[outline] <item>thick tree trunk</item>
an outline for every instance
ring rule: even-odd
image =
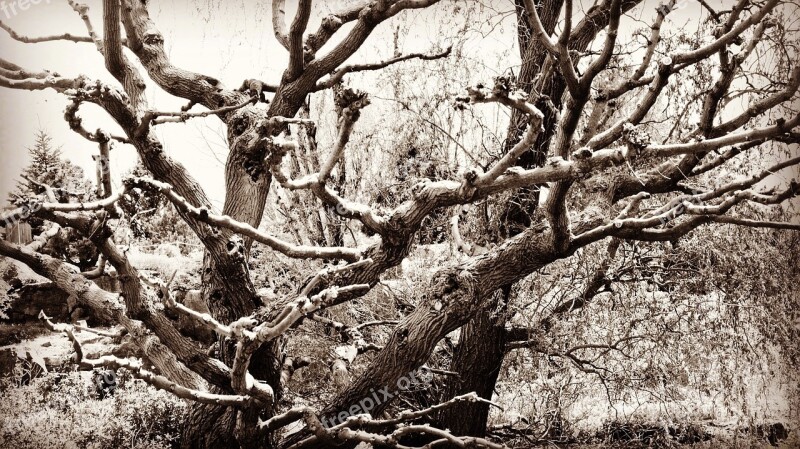
[[[462,329],[449,370],[459,373],[459,377],[445,387],[441,402],[468,392],[475,392],[482,398],[491,399],[505,354],[505,325],[506,319],[505,308],[510,292],[510,287],[506,287],[495,293],[489,309],[481,313],[465,326]],[[467,402],[456,407],[446,408],[440,413],[437,424],[442,428],[450,429],[453,434],[483,437],[486,433],[486,428],[489,411],[489,404],[480,402],[472,403]]]
[[[184,434],[182,438],[182,447],[186,448],[225,449],[238,447],[236,440],[232,438],[235,426],[235,412],[223,407],[199,404],[193,404],[192,408],[184,425]]]
[[[288,102],[284,96],[282,101],[274,101],[270,109],[265,113],[254,107],[245,108],[233,115],[226,121],[231,148],[226,167],[226,196],[223,214],[257,228],[261,223],[271,182],[271,176],[266,165],[267,154],[261,142],[264,137],[278,134],[280,129],[263,126],[268,118],[276,116],[293,117],[302,104],[302,97]],[[219,256],[206,251],[202,273],[203,287],[203,297],[207,302],[212,315],[221,322],[228,323],[253,313],[260,304],[248,272],[247,263],[251,241],[244,241],[240,260],[228,258],[219,261]],[[189,414],[189,420],[184,430],[182,441],[185,448],[219,449],[240,447],[236,433],[237,411],[223,407],[195,404]],[[256,379],[266,382],[272,387],[277,401],[283,395],[280,377],[284,354],[285,339],[278,338],[260,348],[252,357],[249,370]],[[220,360],[231,365],[235,352],[233,345],[221,338],[217,343]],[[263,441],[249,442],[247,448],[272,448],[275,442],[265,437]],[[233,236],[232,231],[221,230],[226,241]],[[272,411],[267,409],[266,415],[271,415]]]
[[[494,295],[491,304],[462,329],[449,370],[460,373],[460,377],[447,385],[442,400],[474,391],[483,398],[491,399],[505,355],[505,327],[506,317],[504,312],[512,285],[507,285]],[[522,65],[516,80],[518,87],[530,95],[533,89],[536,76],[541,73],[546,54],[542,46],[532,39],[523,2],[519,0],[514,2],[517,9],[518,38]],[[438,417],[438,424],[443,428],[451,429],[456,435],[485,436],[489,410],[488,403],[469,403],[457,408],[445,409]],[[514,235],[529,227],[539,199],[538,189],[524,189],[516,194],[515,201],[509,201],[501,216],[501,230],[508,235]],[[553,127],[553,112],[537,98],[539,109],[545,113],[544,132],[540,134],[533,149],[524,153],[516,164],[527,169],[542,165],[545,159],[546,151]],[[508,128],[504,149],[506,153],[519,142],[528,125],[528,117],[514,109]],[[562,0],[542,0],[539,13],[545,29],[551,34],[554,30],[561,10]]]

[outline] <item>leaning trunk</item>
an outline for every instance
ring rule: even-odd
[[[508,299],[510,288],[506,287],[495,294],[489,309],[479,314],[462,329],[449,370],[460,375],[447,385],[442,396],[442,401],[469,392],[476,392],[480,397],[491,400],[505,353],[505,304]],[[455,407],[445,408],[438,417],[438,427],[450,429],[453,434],[485,437],[490,404],[482,402],[467,402]]]

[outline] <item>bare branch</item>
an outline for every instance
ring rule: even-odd
[[[69,41],[77,43],[93,43],[92,37],[78,36],[69,33],[65,33],[58,35],[52,35],[36,37],[30,37],[21,35],[15,31],[0,19],[0,27],[7,32],[12,39],[24,43],[36,43],[58,41]]]
[[[272,0],[272,22],[274,34],[279,43],[286,49],[289,50],[290,46],[289,41],[288,32],[286,28],[285,7],[285,0]]]
[[[107,142],[110,138],[122,143],[131,143],[130,139],[124,136],[113,135],[99,129],[94,133],[90,132],[83,127],[82,118],[77,115],[81,103],[82,102],[74,98],[66,108],[64,117],[72,130],[88,140],[96,143]]]
[[[141,110],[146,102],[144,95],[144,81],[138,71],[128,60],[122,51],[120,0],[103,0],[103,25],[104,39],[102,52],[105,58],[105,65],[108,70],[123,86],[135,110]],[[81,15],[86,17],[86,11]],[[87,25],[91,26],[86,18]]]
[[[743,126],[751,119],[778,105],[791,99],[800,87],[800,64],[796,64],[792,70],[791,75],[784,89],[759,101],[756,102],[748,107],[745,112],[713,128],[711,132],[713,136],[719,136],[727,134]]]
[[[366,2],[362,1],[346,10],[329,15],[322,19],[319,29],[315,32],[309,35],[306,39],[306,45],[310,59],[313,59],[319,49],[327,43],[330,39],[344,24],[357,20],[360,13],[366,5]],[[288,49],[288,45],[284,46]]]
[[[148,2],[138,1],[126,2],[127,7],[121,9],[122,21],[124,25],[130,48],[143,64],[151,79],[167,92],[177,97],[184,98],[203,105],[209,109],[215,109],[224,105],[237,104],[241,101],[241,94],[231,90],[225,90],[219,80],[209,76],[184,70],[172,64],[164,48],[164,38],[150,18],[147,9]]]
[[[381,69],[397,63],[413,59],[426,60],[433,60],[448,57],[453,47],[449,47],[443,51],[435,53],[413,53],[399,56],[383,61],[375,63],[359,64],[346,65],[338,69],[327,78],[317,83],[315,90],[321,90],[329,88],[340,82],[346,74],[355,72],[366,71],[372,71]]]
[[[589,66],[579,80],[581,89],[579,94],[572,92],[573,97],[584,96],[588,97],[588,91],[594,79],[608,64],[612,56],[617,37],[621,13],[620,0],[611,0],[609,25],[606,30],[606,38],[603,47],[599,56],[591,62]]]
[[[295,448],[303,448],[308,447],[331,440],[341,442],[349,441],[385,444],[389,447],[408,448],[397,443],[398,439],[403,436],[417,433],[437,436],[443,439],[430,443],[427,447],[434,447],[445,440],[455,444],[459,447],[467,447],[506,448],[506,446],[493,443],[480,438],[454,436],[447,431],[424,425],[402,425],[402,424],[432,415],[444,409],[466,402],[483,402],[493,405],[497,405],[480,397],[476,393],[471,392],[430,407],[416,411],[406,410],[399,413],[396,417],[385,419],[372,418],[367,415],[350,416],[342,422],[329,428],[318,429],[308,438],[290,447]],[[276,430],[303,419],[310,427],[308,416],[314,416],[319,422],[318,412],[308,407],[298,407],[290,410],[267,421],[259,422],[259,428],[263,431]],[[353,429],[383,429],[388,427],[398,427],[393,433],[386,436]]]
[[[226,106],[216,109],[192,113],[183,111],[181,112],[169,112],[149,111],[145,113],[140,124],[135,133],[136,136],[145,136],[149,130],[150,125],[156,125],[166,123],[181,123],[193,118],[200,118],[212,115],[221,115],[245,107],[253,102],[249,99],[236,105]]]
[[[469,243],[465,242],[461,234],[459,227],[459,219],[462,212],[462,207],[456,207],[455,212],[452,217],[450,221],[451,225],[451,233],[455,247],[455,249],[466,255],[472,255],[472,249]]]
[[[672,59],[674,65],[697,62],[717,52],[725,46],[732,42],[748,28],[753,25],[758,23],[778,5],[779,0],[767,0],[761,8],[745,20],[740,22],[728,32],[710,44],[696,50],[674,56]]]
[[[103,42],[97,34],[91,21],[88,14],[89,8],[87,5],[79,3],[73,0],[67,0],[68,3],[72,8],[81,18],[88,32],[91,42],[95,44],[96,49],[102,54],[103,54],[105,50]],[[126,41],[122,40],[122,45],[127,45]]]
[[[800,114],[787,121],[781,119],[774,125],[726,135],[723,137],[682,144],[652,145],[645,148],[645,154],[661,156],[669,156],[694,153],[706,152],[728,146],[755,141],[767,138],[774,138],[779,136],[792,130],[800,125]]]
[[[248,224],[235,220],[228,216],[212,214],[207,208],[193,206],[180,195],[168,184],[145,178],[138,178],[127,181],[133,186],[155,189],[165,196],[178,210],[204,223],[229,229],[263,244],[290,257],[299,258],[340,259],[352,261],[360,259],[360,252],[355,249],[330,247],[315,247],[294,245],[264,232],[258,230]]]
[[[348,59],[363,43],[375,27],[383,21],[406,9],[425,8],[438,2],[439,0],[403,0],[395,2],[378,2],[371,8],[366,8],[357,12],[357,22],[347,36],[342,39],[328,54],[310,63],[307,69],[308,75],[318,78],[333,71]],[[361,15],[361,11],[366,12]]]
[[[151,282],[151,286],[155,286],[162,290],[162,296],[167,307],[176,311],[192,319],[222,337],[233,337],[234,333],[230,327],[222,324],[207,313],[200,313],[175,301],[169,291],[163,292],[167,290],[166,286]]]
[[[540,18],[533,0],[524,0],[525,4],[525,8],[528,13],[529,20],[537,40],[545,47],[557,64],[564,78],[569,90],[573,95],[577,95],[579,87],[579,82],[577,74],[575,70],[574,63],[571,59],[566,44],[562,45],[560,41],[554,41],[550,38],[545,30]]]
[[[42,90],[51,88],[60,93],[64,93],[71,89],[79,89],[87,85],[88,79],[81,77],[73,79],[69,78],[64,78],[55,73],[45,72],[39,73],[31,72],[20,69],[14,73],[10,73],[4,70],[0,72],[0,87],[27,90]]]
[[[303,34],[308,24],[311,11],[312,0],[299,0],[298,5],[298,9],[290,28],[288,41],[289,45],[290,59],[286,74],[288,79],[293,80],[302,72],[305,63],[304,59],[303,38]]]
[[[144,369],[141,362],[118,358],[111,355],[103,356],[97,359],[91,359],[84,357],[80,343],[74,334],[73,329],[92,331],[82,327],[65,324],[55,324],[41,311],[39,316],[50,330],[56,332],[64,332],[73,344],[77,355],[77,362],[80,366],[90,368],[105,368],[118,369],[123,368],[129,371],[135,378],[140,379],[157,388],[171,393],[181,398],[201,403],[242,408],[250,407],[251,398],[244,396],[215,394],[199,390],[187,388],[164,377]]]
[[[676,3],[676,0],[668,0],[668,2],[660,4],[658,8],[656,8],[657,16],[654,22],[651,26],[651,34],[648,40],[648,45],[644,56],[642,62],[632,76],[630,80],[639,80],[645,73],[649,66],[656,48],[660,40],[660,33],[661,27],[665,18],[673,9]]]

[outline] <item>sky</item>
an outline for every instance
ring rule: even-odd
[[[288,60],[287,52],[276,42],[272,31],[270,1],[232,0],[161,0],[150,2],[150,14],[164,37],[167,51],[175,65],[218,78],[228,87],[237,87],[243,79],[253,77],[276,83]],[[92,155],[97,153],[97,146],[71,131],[63,119],[67,98],[51,90],[34,92],[0,88],[0,200],[4,201],[16,182],[17,175],[27,162],[27,147],[32,145],[37,129],[47,131],[69,160],[83,168],[88,176],[94,174]],[[161,125],[156,129],[168,154],[182,163],[201,183],[214,203],[220,207],[224,198],[223,164],[227,152],[224,126],[215,116],[182,124]],[[111,83],[116,83],[105,70],[101,56],[91,44],[65,42],[26,44],[16,42],[0,29],[0,57],[32,70],[50,69],[70,78],[82,74]],[[82,21],[65,0],[0,0],[0,19],[21,34],[33,37],[67,32],[82,35],[87,34]],[[492,32],[475,38],[485,41],[478,49],[508,48],[508,42],[514,42],[515,21],[510,0],[483,0],[482,7],[498,22],[488,24]],[[446,31],[437,29],[430,17],[436,10],[404,12],[411,24],[409,33],[400,36],[403,52],[429,51]],[[391,25],[384,24],[351,61],[365,62],[384,59],[391,50]],[[132,146],[117,144],[111,152],[111,172],[116,184],[138,159]],[[702,9],[696,0],[678,0],[679,9],[668,16],[667,26],[695,26]],[[187,101],[171,97],[151,83],[146,90],[150,107],[163,111],[178,111]],[[118,127],[98,108],[87,104],[79,111],[87,130],[98,128],[118,132]],[[646,0],[643,8],[637,10],[635,16],[624,19],[622,27],[642,26],[639,16],[648,23],[660,1]],[[322,11],[337,9],[347,1],[318,2],[309,29],[314,29]],[[87,0],[95,29],[102,31],[102,1]],[[287,17],[293,17],[296,1],[288,0]],[[709,4],[720,7],[732,0],[711,0]],[[592,3],[583,0],[576,8],[576,14]],[[519,63],[512,58],[507,62],[511,66]],[[359,86],[368,91],[378,86]]]
[[[256,78],[276,83],[288,61],[288,54],[276,41],[272,32],[270,2],[245,0],[221,1],[163,0],[151,3],[150,14],[164,37],[169,56],[176,65],[218,78],[228,87],[238,87],[244,78]],[[62,116],[68,100],[52,90],[34,92],[0,88],[0,199],[4,200],[16,183],[16,177],[27,161],[27,147],[31,146],[37,129],[46,130],[61,147],[65,157],[83,168],[88,175],[95,173],[92,155],[97,153],[97,147],[70,130]],[[186,166],[202,183],[213,202],[220,206],[224,198],[223,164],[227,149],[223,124],[215,117],[195,119],[185,124],[160,125],[157,129],[167,152]],[[91,44],[66,42],[28,44],[18,43],[0,29],[0,56],[29,70],[47,69],[72,78],[80,74],[114,84],[115,80],[106,72],[101,56]],[[4,0],[6,8],[0,8],[0,19],[20,34],[32,37],[65,33],[87,35],[83,22],[65,0],[41,0],[24,10],[19,8],[20,0]],[[112,175],[116,184],[137,161],[132,146],[116,145],[111,156]],[[161,111],[177,111],[187,102],[164,93],[151,82],[146,91],[150,106]],[[86,129],[93,131],[99,127],[108,130],[120,129],[98,107],[86,105],[79,111]],[[406,51],[428,51],[430,42],[426,35],[433,32],[421,20],[417,36],[404,36]],[[89,14],[97,31],[102,31],[102,0],[88,0]],[[309,29],[314,29],[321,11],[336,9],[345,1],[318,2]],[[365,62],[376,53],[376,46],[366,45],[361,60]],[[297,2],[288,0],[287,17],[293,17]],[[383,50],[389,50],[391,43],[383,40]]]

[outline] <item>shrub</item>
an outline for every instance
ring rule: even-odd
[[[51,375],[37,379],[25,386],[9,389],[0,405],[0,447],[64,449],[78,448],[97,449],[115,448],[162,449],[177,447],[180,428],[186,414],[186,404],[169,393],[157,390],[121,372],[119,386],[115,394],[103,400],[97,399],[91,379],[91,372],[72,372],[67,374]]]

